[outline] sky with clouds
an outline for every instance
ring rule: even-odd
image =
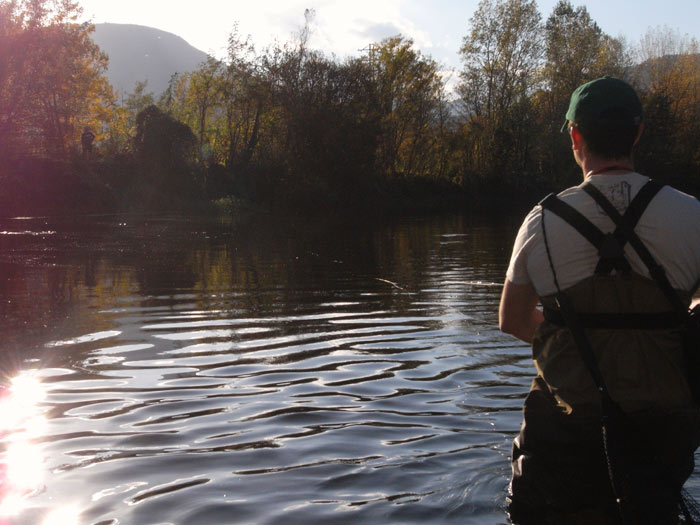
[[[250,35],[257,48],[262,48],[275,41],[285,42],[303,26],[305,9],[310,8],[315,11],[311,47],[339,57],[356,56],[371,43],[398,34],[411,38],[423,54],[431,56],[447,70],[460,68],[459,51],[463,37],[469,32],[469,21],[478,5],[478,0],[180,0],[120,0],[116,2],[101,0],[79,0],[84,10],[84,19],[95,22],[130,23],[149,26],[176,34],[195,47],[218,57],[224,56],[228,36],[237,22],[241,35]],[[588,0],[584,2],[572,0],[573,6],[584,5],[603,31],[613,36],[622,36],[634,45],[648,28],[665,26],[696,38],[700,37],[700,0],[634,0]],[[537,4],[544,20],[549,16],[557,0],[538,0]]]

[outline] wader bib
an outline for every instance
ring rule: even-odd
[[[677,519],[677,493],[693,470],[693,455],[700,438],[700,417],[687,383],[683,351],[683,324],[656,281],[634,273],[624,256],[623,247],[629,240],[620,226],[612,233],[603,233],[586,218],[553,194],[541,202],[544,211],[553,212],[572,226],[597,248],[600,258],[594,274],[566,290],[566,294],[584,329],[611,397],[645,434],[645,441],[654,445],[637,459],[640,466],[652,455],[668,476],[666,486],[656,486],[651,508],[660,513],[648,523],[672,523],[673,513]],[[545,319],[535,333],[532,344],[533,356],[538,374],[524,403],[524,421],[519,436],[514,440],[511,515],[515,523],[620,523],[620,517],[611,485],[601,431],[601,395],[591,373],[584,363],[571,331],[565,324],[555,295],[541,297]],[[623,218],[632,230],[661,185],[650,181],[631,202]],[[691,301],[688,293],[678,292],[687,305]]]

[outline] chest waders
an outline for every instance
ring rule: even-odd
[[[682,482],[666,471],[655,459],[654,444],[644,439],[644,431],[635,419],[629,416],[611,394],[600,366],[599,359],[589,336],[590,330],[616,331],[620,330],[673,332],[687,323],[687,298],[679,295],[672,287],[662,267],[658,265],[634,230],[645,209],[663,185],[650,180],[633,199],[624,215],[620,214],[598,189],[590,183],[583,184],[584,191],[591,196],[616,225],[614,232],[604,233],[581,213],[552,194],[540,203],[543,209],[541,221],[546,252],[557,291],[553,297],[543,298],[545,321],[568,328],[575,347],[597,390],[599,401],[603,446],[609,479],[623,524],[646,524],[667,523],[673,513],[658,514],[654,501],[663,492],[668,492],[671,503],[675,500],[687,523],[699,523],[696,503],[682,491]],[[647,312],[643,311],[579,312],[568,293],[561,290],[557,278],[547,237],[544,214],[545,210],[552,212],[569,224],[597,249],[600,258],[591,281],[594,288],[601,282],[606,287],[619,275],[622,280],[631,273],[631,266],[624,255],[624,247],[628,242],[643,261],[666,304],[665,310]],[[672,395],[665,401],[672,404],[683,403],[683,391]],[[573,410],[563,399],[576,400],[576,396],[565,393],[563,384],[560,403]],[[638,276],[629,283],[649,286],[648,280]],[[570,291],[579,304],[586,304],[574,286]],[[635,393],[630,394],[626,400],[623,389],[619,395],[633,407]],[[542,376],[548,376],[546,358],[542,358]],[[700,393],[694,391],[693,396],[697,400]],[[596,305],[600,299],[590,301]]]

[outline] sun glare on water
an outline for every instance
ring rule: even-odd
[[[21,513],[27,506],[27,498],[43,487],[45,468],[43,453],[36,439],[45,434],[47,423],[42,406],[46,393],[44,387],[36,376],[30,372],[23,372],[11,380],[8,386],[0,388],[0,442],[2,446],[0,454],[0,525],[9,525],[11,518]],[[78,525],[78,512],[71,505],[50,511],[41,525]]]
[[[76,507],[69,505],[51,511],[46,517],[42,523],[42,525],[79,525],[79,512]]]

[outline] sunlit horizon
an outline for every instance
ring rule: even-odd
[[[254,3],[232,2],[223,3],[210,0],[202,0],[196,3],[128,0],[118,3],[110,3],[99,0],[82,0],[83,19],[98,23],[116,23],[144,25],[176,34],[198,49],[219,58],[225,57],[228,37],[237,24],[240,35],[249,35],[259,50],[277,41],[286,42],[304,26],[304,12],[308,8],[315,12],[310,43],[314,48],[339,57],[358,56],[368,44],[399,34],[414,41],[416,48],[441,64],[444,69],[460,69],[459,51],[463,38],[469,33],[469,21],[478,5],[478,0],[438,0],[429,3],[416,0],[361,0],[351,3],[335,0],[300,1],[262,0]],[[636,3],[633,10],[626,3],[601,0],[571,1],[574,6],[584,5],[602,30],[613,37],[623,37],[633,46],[649,28],[664,27],[698,38],[700,31],[695,22],[700,16],[700,3],[693,0],[677,0],[663,5],[646,0]],[[558,0],[541,0],[536,3],[544,21],[549,16]]]

